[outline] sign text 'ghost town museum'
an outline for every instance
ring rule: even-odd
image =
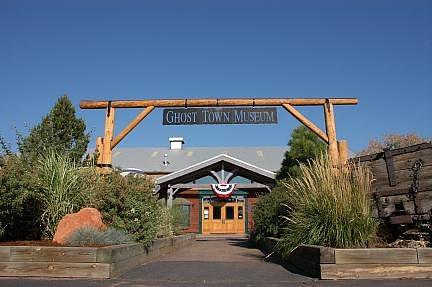
[[[178,109],[163,109],[163,125],[194,125],[217,124],[275,124],[278,122],[277,117],[277,108],[182,108]]]

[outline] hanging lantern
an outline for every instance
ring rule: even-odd
[[[218,198],[229,198],[233,192],[235,188],[235,184],[211,184],[211,188]]]

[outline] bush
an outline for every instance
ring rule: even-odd
[[[372,207],[369,195],[371,186],[371,174],[365,167],[353,165],[339,170],[333,168],[325,156],[307,163],[300,166],[301,176],[296,178],[292,178],[285,183],[286,191],[289,195],[287,205],[290,210],[284,217],[287,223],[284,229],[280,247],[282,253],[286,255],[299,244],[313,244],[339,248],[356,247],[365,247],[376,235],[378,222],[372,215]]]
[[[107,224],[126,232],[136,241],[148,245],[156,238],[159,228],[159,221],[162,215],[162,206],[157,202],[157,198],[153,192],[153,182],[144,177],[135,177],[131,176],[125,177],[121,176],[118,172],[115,171],[110,174],[105,175],[100,178],[93,203],[96,207],[102,213],[104,220]]]
[[[282,187],[278,182],[278,186],[269,193],[261,197],[255,206],[253,216],[254,223],[253,236],[254,240],[258,241],[268,236],[273,237],[280,235],[281,230],[281,226],[283,222],[282,215],[285,208],[284,203],[286,203],[288,195],[283,186]]]
[[[81,246],[104,245],[114,245],[127,243],[131,243],[133,242],[129,236],[122,231],[114,228],[109,228],[106,230],[100,230],[93,227],[87,226],[79,229],[72,233],[66,240],[64,245],[73,246]]]
[[[2,156],[2,164],[0,167],[0,239],[5,241],[21,239],[33,240],[40,238],[40,222],[39,218],[40,210],[40,204],[38,200],[38,194],[39,190],[37,184],[37,175],[35,171],[27,166],[25,162],[18,156],[11,154]]]
[[[158,225],[156,237],[160,238],[173,236],[175,232],[175,219],[172,213],[172,210],[167,208],[164,204],[160,202],[161,206],[160,216],[158,220]]]

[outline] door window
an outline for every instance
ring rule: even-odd
[[[221,206],[213,206],[213,219],[221,219]]]
[[[234,218],[234,207],[232,206],[227,206],[225,212],[226,210],[226,219],[229,220],[233,220]]]

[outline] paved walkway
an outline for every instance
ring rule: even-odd
[[[189,246],[179,250],[175,253],[158,259],[128,272],[118,278],[109,280],[46,279],[22,279],[6,278],[0,279],[0,286],[16,287],[21,286],[30,286],[34,287],[49,286],[73,287],[77,286],[100,287],[104,286],[117,287],[162,286],[378,286],[382,287],[399,286],[432,286],[432,280],[385,280],[320,281],[292,273],[278,265],[264,261],[264,255],[258,250],[250,247],[245,239],[237,237],[229,238],[214,237],[216,238],[200,238]]]

